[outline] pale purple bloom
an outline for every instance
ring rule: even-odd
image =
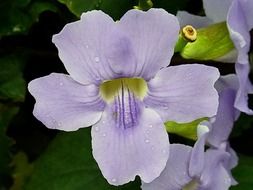
[[[215,23],[226,21],[230,36],[235,46],[236,50],[236,57],[232,61],[236,62],[235,68],[238,76],[239,82],[239,88],[236,95],[235,106],[239,110],[248,114],[253,114],[252,110],[248,108],[248,94],[253,92],[253,87],[249,80],[248,76],[250,69],[248,52],[250,47],[250,35],[249,31],[253,28],[253,1],[251,0],[203,0],[203,5],[206,13],[206,17],[203,17],[192,15],[184,11],[179,11],[177,15],[181,25],[190,24],[198,28],[204,27],[209,25]],[[231,62],[231,55],[235,53],[233,51],[228,55],[224,56],[223,59],[225,61]]]
[[[196,64],[190,65],[175,66],[164,68],[169,64],[178,35],[179,29],[179,24],[176,17],[161,9],[151,9],[146,12],[135,10],[128,11],[118,22],[114,22],[109,16],[100,11],[93,11],[82,14],[81,20],[66,25],[62,31],[53,37],[53,41],[58,49],[60,57],[69,75],[54,73],[44,77],[36,79],[29,83],[29,90],[36,100],[34,115],[49,128],[71,131],[92,125],[92,140],[93,154],[104,176],[110,184],[119,185],[133,180],[138,174],[144,182],[150,182],[160,175],[166,164],[169,154],[169,139],[163,124],[165,121],[172,120],[179,122],[188,122],[201,117],[211,117],[216,114],[218,103],[218,97],[214,84],[220,75],[216,68]],[[142,79],[146,83],[138,88],[147,87],[144,96],[138,96],[136,91],[126,84],[124,78]],[[118,80],[120,87],[115,91],[110,100],[106,99],[101,88],[108,81],[114,81]]]
[[[219,105],[217,113],[217,114],[214,119],[213,117],[210,121],[209,127],[210,129],[207,140],[210,145],[214,147],[218,148],[224,143],[226,143],[234,125],[234,123],[238,118],[240,114],[239,110],[238,110],[233,106],[235,101],[236,94],[239,87],[239,83],[238,78],[235,74],[230,74],[225,76],[221,76],[217,82],[216,81],[215,87],[217,90],[219,94]]]
[[[142,183],[142,189],[145,190],[188,190],[228,190],[230,186],[236,184],[236,183],[232,176],[230,170],[235,166],[236,158],[238,157],[234,157],[234,152],[226,147],[217,149],[210,148],[205,151],[205,142],[209,132],[205,131],[201,136],[200,134],[198,140],[193,147],[188,146],[180,144],[171,144],[170,156],[167,163],[166,167],[159,177],[150,183]]]

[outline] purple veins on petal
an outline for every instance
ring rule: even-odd
[[[122,84],[121,92],[118,93],[114,100],[114,110],[113,114],[116,125],[120,128],[124,129],[133,127],[137,125],[138,123],[139,115],[140,113],[139,108],[137,104],[136,99],[133,93],[128,89],[124,88],[124,87]]]

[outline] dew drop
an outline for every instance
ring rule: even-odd
[[[163,155],[164,154],[168,153],[167,152],[166,149],[162,150]]]
[[[99,132],[97,131],[99,131],[99,127],[97,125],[95,128],[95,131]]]
[[[100,61],[99,57],[95,57],[94,60],[95,62],[99,62]]]
[[[225,178],[225,182],[226,184],[230,184],[231,183],[231,179],[229,178]]]
[[[169,107],[167,105],[163,105],[163,107],[166,111]]]
[[[117,181],[116,178],[113,178],[112,181],[113,182],[115,183]]]
[[[60,82],[60,86],[63,86],[63,84],[64,83]]]
[[[103,133],[102,136],[105,137],[106,137],[106,133]]]
[[[89,45],[84,46],[88,49],[89,47]]]
[[[102,124],[105,124],[105,121],[102,121]]]
[[[153,125],[149,125],[149,128],[153,128]]]
[[[149,139],[145,139],[145,143],[150,143],[150,140]]]
[[[153,146],[152,145],[151,150],[154,150],[156,148]]]
[[[95,80],[98,81],[100,81],[100,77],[99,76],[95,76]]]

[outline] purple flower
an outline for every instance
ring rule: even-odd
[[[147,12],[132,10],[128,11],[118,22],[114,22],[109,16],[100,11],[93,11],[82,14],[81,20],[66,25],[62,31],[53,37],[53,41],[58,49],[60,57],[69,75],[54,73],[44,77],[36,79],[29,83],[29,90],[36,100],[33,114],[49,128],[71,131],[92,125],[92,140],[93,154],[104,176],[110,184],[119,185],[133,180],[138,174],[144,182],[150,182],[160,175],[166,164],[169,154],[169,139],[163,124],[166,120],[174,120],[178,122],[188,122],[201,117],[210,117],[216,114],[218,103],[218,95],[213,85],[220,75],[216,68],[194,64],[164,68],[169,64],[178,35],[179,25],[176,17],[161,9],[151,9]]]
[[[207,140],[210,145],[214,147],[218,148],[224,143],[226,143],[234,125],[234,123],[238,118],[240,114],[239,110],[238,110],[233,106],[235,101],[236,94],[239,87],[239,83],[238,78],[235,74],[230,74],[225,76],[220,77],[218,81],[216,82],[215,87],[217,89],[219,96],[219,104],[217,114],[214,119],[212,118],[209,125],[208,125],[210,129]]]
[[[236,157],[234,157],[234,153],[231,148],[228,152],[227,149],[216,149],[210,148],[205,151],[204,150],[205,141],[208,135],[208,130],[207,126],[201,125],[198,128],[199,131],[204,129],[203,134],[199,134],[199,139],[195,144],[193,148],[192,147],[180,144],[171,144],[170,156],[167,163],[166,167],[159,177],[150,183],[142,183],[142,189],[145,190],[188,190],[228,190],[230,186],[236,184],[232,176],[230,171],[234,166]]]
[[[253,92],[253,87],[249,80],[248,76],[250,69],[248,52],[250,47],[250,35],[249,31],[253,28],[253,1],[251,0],[203,0],[203,5],[206,13],[206,17],[195,16],[183,11],[179,11],[177,15],[181,25],[190,24],[198,28],[207,26],[213,23],[216,23],[226,21],[230,36],[236,48],[236,52],[231,51],[230,55],[225,55],[223,58],[224,61],[230,57],[236,53],[236,58],[232,60],[236,63],[235,68],[238,76],[239,82],[239,88],[237,92],[235,101],[234,106],[241,111],[249,114],[253,114],[252,110],[248,108],[248,94]],[[228,62],[232,62],[229,58]]]

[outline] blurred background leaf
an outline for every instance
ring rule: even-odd
[[[238,182],[239,183],[237,186],[231,187],[231,190],[252,190],[253,186],[253,157],[246,156],[242,155],[239,155],[239,164],[232,172],[234,177]]]
[[[0,58],[0,117],[0,186],[6,183],[6,179],[10,172],[10,168],[11,154],[9,149],[13,142],[6,134],[9,124],[14,116],[16,115],[19,109],[19,104],[24,101],[26,89],[26,83],[23,78],[22,70],[25,62],[23,57],[19,56],[9,55],[5,55]]]
[[[57,6],[55,6],[52,2],[52,1],[43,0],[39,1],[25,0],[2,0],[4,1],[0,1],[0,24],[1,22],[0,29],[0,37],[3,36],[15,34],[26,33],[31,26],[34,22],[38,21],[39,15],[44,11],[49,10],[53,11],[57,11]]]
[[[185,10],[189,4],[190,0],[153,0],[153,7],[156,8],[162,8],[173,14],[177,14],[175,13],[179,10]]]
[[[18,107],[14,105],[7,105],[0,103],[0,189],[4,189],[4,187],[8,182],[11,170],[10,172],[10,170],[11,154],[9,149],[13,142],[7,135],[6,137],[6,131],[9,124],[12,118],[18,111]]]
[[[120,18],[127,10],[132,9],[135,4],[136,6],[136,1],[134,0],[87,0],[57,0],[60,2],[64,4],[68,7],[70,11],[78,17],[84,12],[94,10],[94,9],[101,10],[113,17],[115,20]]]
[[[28,159],[25,153],[23,152],[18,152],[13,158],[11,165],[14,169],[12,176],[13,176],[14,181],[10,189],[11,190],[19,190],[23,189],[24,184],[27,179],[31,174],[33,170],[33,165],[28,162]]]
[[[4,101],[21,102],[23,101],[25,97],[26,87],[26,83],[24,79],[23,78],[23,72],[22,72],[25,62],[24,58],[20,56],[16,55],[5,55],[0,58],[0,68],[1,66],[0,75],[0,101]]]

